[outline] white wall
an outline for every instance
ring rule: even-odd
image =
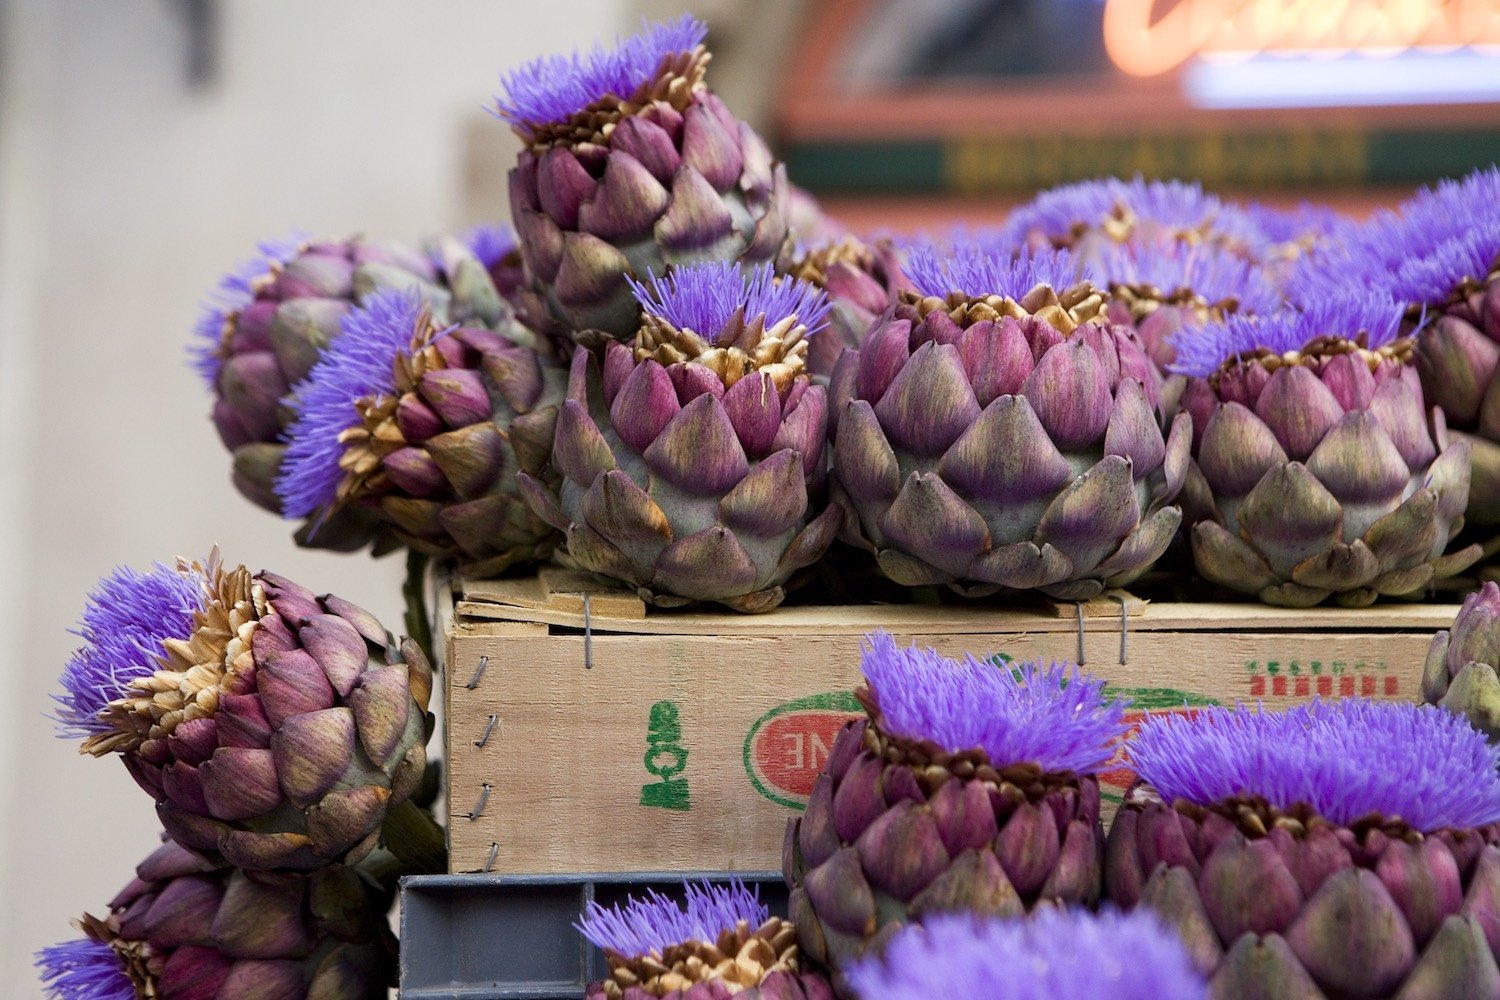
[[[331,236],[356,231],[411,237],[461,225],[462,130],[492,93],[498,70],[532,55],[611,36],[626,25],[627,0],[440,0],[221,0],[219,80],[202,92],[185,87],[182,31],[169,0],[4,0],[0,55],[0,682],[8,707],[0,741],[0,996],[39,996],[29,958],[38,947],[73,935],[67,921],[85,909],[100,912],[156,838],[154,810],[116,761],[80,758],[43,717],[57,674],[75,643],[68,633],[94,580],[120,562],[137,566],[221,544],[227,557],[347,596],[399,628],[398,563],[296,550],[287,527],[239,498],[229,486],[227,459],[207,421],[208,396],[184,362],[184,346],[202,294],[258,238],[297,226]],[[494,218],[503,215],[503,162],[495,162]]]

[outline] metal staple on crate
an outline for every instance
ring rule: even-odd
[[[479,797],[475,805],[465,817],[470,821],[474,821],[482,816],[484,808],[490,795],[492,786],[487,782],[482,784]]]
[[[592,669],[592,653],[591,642],[592,638],[591,627],[591,616],[590,595],[586,590],[583,595],[584,623],[584,663],[585,669]]]
[[[478,740],[474,741],[473,745],[477,748],[483,748],[487,743],[498,722],[498,713],[491,713],[488,717],[484,730]]]
[[[479,659],[475,672],[465,686],[466,690],[476,690],[487,667],[489,656],[483,654]]]
[[[488,874],[492,869],[498,853],[498,842],[492,842],[490,846],[486,861],[482,869],[482,873]]]
[[[1077,664],[1080,668],[1086,665],[1084,614],[1082,601],[1074,601],[1077,614]]]
[[[1128,660],[1127,651],[1128,627],[1128,604],[1125,597],[1116,594],[1110,596],[1120,604],[1120,642],[1119,665],[1127,665]]]

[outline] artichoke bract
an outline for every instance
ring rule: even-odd
[[[1425,702],[1439,705],[1464,717],[1493,741],[1500,741],[1500,632],[1500,586],[1487,581],[1479,591],[1467,596],[1450,629],[1436,633],[1429,648],[1422,681],[1422,697]]]
[[[1188,465],[1191,431],[1188,417],[1178,413],[1165,436],[1158,418],[1159,378],[1133,330],[1105,320],[1106,295],[1075,276],[1076,265],[1066,252],[1042,250],[1012,258],[967,246],[944,258],[932,247],[913,250],[906,269],[916,287],[870,331],[859,349],[844,352],[831,379],[835,498],[845,510],[844,538],[874,553],[885,576],[906,586],[946,584],[969,596],[1034,589],[1060,599],[1085,599],[1135,579],[1161,557],[1178,529],[1182,512],[1173,504]]]
[[[685,266],[636,288],[645,316],[633,345],[611,341],[600,357],[586,350],[574,353],[569,391],[558,417],[551,465],[561,481],[555,486],[524,472],[519,483],[536,513],[566,535],[566,553],[572,563],[631,586],[651,604],[672,608],[693,601],[716,601],[743,612],[767,611],[781,604],[792,573],[815,562],[832,542],[840,515],[825,500],[826,391],[806,373],[807,339],[823,327],[828,306],[821,292],[803,282],[776,278],[767,264],[747,275],[734,263]]]
[[[505,74],[495,113],[510,124],[525,146],[509,178],[510,202],[534,304],[526,318],[594,347],[607,338],[629,339],[638,329],[638,306],[625,279],[664,274],[672,266],[701,261],[734,261],[748,266],[777,260],[789,238],[788,186],[784,170],[749,125],[736,119],[704,83],[706,25],[686,16],[585,55],[544,57]]]
[[[1500,780],[1496,750],[1461,718],[1435,707],[1351,699],[1333,703],[1316,702],[1278,713],[1211,707],[1193,716],[1148,717],[1126,750],[1141,780],[1127,795],[1109,834],[1105,863],[1107,896],[1120,907],[1147,906],[1177,929],[1215,998],[1348,999],[1500,998],[1500,846]]]
[[[1176,371],[1193,377],[1183,393],[1182,406],[1192,414],[1196,436],[1190,507],[1203,518],[1192,526],[1192,547],[1198,571],[1211,581],[1279,606],[1306,607],[1330,599],[1348,606],[1365,606],[1383,595],[1408,595],[1475,562],[1479,546],[1445,552],[1462,526],[1469,489],[1469,446],[1448,436],[1439,412],[1427,413],[1409,339],[1397,337],[1401,307],[1374,295],[1326,298],[1303,309],[1209,325],[1178,339]]]
[[[867,958],[845,970],[857,997],[884,1000],[1116,1000],[1207,1000],[1206,985],[1173,932],[1148,914],[1091,913],[1083,909],[1041,910],[1026,920],[987,918],[971,914],[943,915],[903,929],[888,942],[880,956]]]
[[[544,475],[567,372],[534,348],[534,336],[510,316],[492,328],[467,325],[443,327],[428,304],[412,293],[384,292],[345,318],[346,331],[300,386],[285,457],[276,485],[286,517],[310,518],[314,537],[324,519],[347,510],[370,510],[402,543],[426,555],[454,559],[468,572],[484,576],[545,559],[559,541],[555,531],[531,512],[517,491],[517,472]]]
[[[876,319],[896,302],[897,293],[906,287],[898,252],[889,239],[867,244],[850,234],[803,247],[782,269],[786,274],[812,284],[826,292],[830,306],[828,329],[812,340],[808,354],[808,369],[816,376],[830,376],[843,349],[858,347]]]
[[[399,645],[370,614],[332,595],[320,596],[277,575],[221,566],[216,553],[205,563],[159,564],[144,574],[122,569],[103,581],[85,609],[79,634],[86,640],[64,670],[58,716],[63,736],[82,739],[82,753],[119,754],[136,782],[154,797],[162,824],[178,844],[218,853],[237,867],[254,870],[313,869],[333,863],[355,864],[377,844],[385,818],[415,790],[425,768],[432,672],[420,649],[409,639]]]
[[[724,887],[684,883],[682,905],[653,891],[612,908],[592,901],[576,926],[586,940],[605,951],[609,975],[587,987],[586,1000],[725,1000],[732,996],[754,1000],[833,1000],[833,992],[824,976],[801,965],[794,929],[788,921],[771,915],[755,893],[736,880]]]
[[[1122,731],[1123,701],[1104,699],[1103,683],[1055,665],[948,660],[929,649],[901,646],[887,633],[868,636],[861,667],[868,685],[855,692],[868,715],[841,728],[803,815],[789,820],[783,861],[791,896],[789,909],[805,956],[839,969],[886,941],[902,924],[952,910],[1013,917],[1050,903],[1092,905],[1100,895],[1102,837],[1097,771],[1107,762]]]
[[[36,958],[43,985],[52,1000],[232,1000],[345,998],[353,1000],[385,998],[395,973],[396,944],[386,925],[387,895],[355,869],[336,867],[301,876],[262,878],[218,864],[169,841],[138,865],[135,879],[115,897],[105,918],[86,915],[76,924],[86,936],[41,950]]]

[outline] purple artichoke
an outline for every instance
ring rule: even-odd
[[[1483,732],[1493,741],[1500,741],[1500,633],[1500,586],[1487,581],[1481,589],[1466,598],[1450,630],[1439,631],[1434,637],[1427,656],[1422,683],[1423,700],[1463,715],[1475,728]]]
[[[1210,995],[1227,998],[1344,998],[1348,1000],[1500,997],[1500,846],[1500,754],[1461,718],[1429,706],[1352,700],[1304,705],[1279,713],[1208,708],[1195,715],[1148,718],[1127,749],[1141,781],[1127,796],[1109,834],[1105,864],[1108,898],[1121,907],[1147,906],[1178,929],[1197,967],[1211,978]]]
[[[888,239],[866,244],[852,236],[846,235],[802,249],[783,269],[785,273],[824,290],[831,306],[828,329],[811,341],[808,354],[808,368],[815,376],[831,375],[842,349],[859,347],[866,333],[880,316],[896,303],[898,293],[907,287],[896,248]]]
[[[901,930],[887,943],[881,956],[860,961],[845,972],[858,997],[884,1000],[1056,1000],[1207,1000],[1206,986],[1174,933],[1147,914],[1044,909],[1023,920],[984,918],[969,913],[939,916]]]
[[[1187,467],[1191,433],[1188,419],[1179,413],[1165,436],[1158,419],[1158,375],[1133,331],[1104,320],[1106,298],[1087,281],[1077,282],[1074,262],[1065,252],[1041,250],[1012,259],[969,246],[942,258],[931,247],[914,250],[906,269],[917,288],[868,334],[860,349],[844,352],[832,378],[835,497],[845,510],[844,538],[874,552],[885,575],[903,585],[947,584],[967,595],[1035,589],[1061,599],[1084,599],[1137,578],[1161,556],[1177,531],[1182,512],[1173,504]]]
[[[413,792],[425,769],[432,670],[413,641],[396,642],[368,613],[332,595],[321,597],[279,576],[220,566],[216,552],[206,565],[185,562],[139,574],[124,569],[103,581],[85,609],[79,633],[85,641],[63,672],[59,718],[64,736],[83,739],[83,753],[119,753],[133,777],[156,800],[158,816],[173,839],[190,848],[217,852],[237,867],[253,870],[314,869],[333,863],[355,864],[377,844],[384,820]]]
[[[533,337],[513,319],[494,330],[476,326],[441,327],[431,309],[413,294],[379,293],[346,318],[346,331],[301,385],[277,488],[286,517],[311,518],[315,527],[325,518],[345,510],[370,510],[403,543],[424,554],[458,560],[470,574],[490,574],[547,558],[559,539],[550,526],[532,514],[517,492],[516,475],[523,470],[540,476],[549,459],[555,423],[566,380],[565,370],[533,349]]]
[[[827,306],[822,293],[800,281],[775,278],[767,264],[747,276],[732,262],[683,267],[636,289],[646,315],[633,346],[611,341],[600,358],[585,350],[574,354],[568,397],[559,414],[552,459],[560,487],[523,473],[520,483],[535,512],[566,535],[568,559],[587,569],[630,585],[652,604],[674,607],[692,601],[717,601],[744,612],[768,611],[781,603],[790,575],[817,560],[833,540],[839,514],[823,500],[826,394],[806,373],[807,338],[823,327]]]
[[[1468,444],[1449,439],[1440,418],[1429,424],[1409,339],[1396,338],[1401,307],[1375,296],[1329,297],[1303,310],[1213,324],[1178,339],[1177,371],[1194,377],[1182,395],[1197,432],[1191,508],[1201,518],[1191,529],[1196,567],[1208,579],[1273,604],[1302,607],[1330,599],[1349,606],[1367,605],[1382,595],[1409,595],[1472,564],[1480,553],[1477,545],[1444,554],[1462,525],[1469,487]]]
[[[563,335],[595,347],[607,338],[633,338],[639,326],[639,309],[626,279],[663,274],[678,264],[709,261],[739,262],[747,267],[778,259],[789,239],[788,187],[784,170],[750,126],[736,119],[704,85],[706,25],[687,16],[586,55],[544,57],[505,74],[496,114],[510,123],[525,146],[510,176],[510,199],[525,269],[535,300],[526,317],[535,324],[560,327]]]
[[[77,924],[86,937],[47,948],[37,955],[42,982],[52,1000],[236,1000],[384,999],[395,973],[395,945],[384,919],[388,900],[378,887],[352,868],[331,867],[306,875],[267,878],[222,866],[169,841],[138,865],[136,878],[117,895],[104,919],[86,915]]]
[[[1100,894],[1099,770],[1112,756],[1122,730],[1123,702],[1104,700],[1103,684],[1057,666],[947,660],[931,650],[901,647],[887,633],[869,637],[862,664],[868,686],[855,692],[869,715],[842,728],[802,816],[789,821],[784,857],[785,874],[792,889],[790,908],[804,955],[840,969],[886,939],[898,924],[951,910],[1014,917],[1042,903],[1093,904]]]
[[[609,976],[588,986],[586,1000],[726,1000],[731,996],[757,1000],[833,1000],[832,990],[821,974],[801,969],[794,928],[786,920],[771,916],[756,894],[737,881],[723,888],[684,883],[684,905],[653,892],[610,909],[592,901],[577,927],[588,941],[606,952]]]

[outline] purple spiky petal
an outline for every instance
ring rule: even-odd
[[[514,125],[531,126],[560,122],[609,95],[626,100],[651,78],[667,55],[692,52],[707,36],[707,24],[686,14],[672,21],[656,24],[642,23],[641,33],[619,40],[611,47],[599,44],[589,51],[539,57],[501,75],[502,94],[495,98],[494,114]]]
[[[972,655],[956,662],[929,648],[900,646],[889,633],[877,632],[866,637],[861,668],[880,706],[882,729],[895,736],[930,741],[953,753],[981,749],[996,767],[1033,762],[1048,771],[1094,772],[1108,761],[1122,732],[1126,700],[1104,698],[1105,682],[1081,674],[1075,666],[1030,662],[1018,664],[976,660]]]
[[[891,1000],[1013,1000],[1203,1000],[1207,994],[1205,982],[1193,966],[1179,937],[1144,907],[1125,915],[1111,909],[1096,915],[1080,909],[1040,909],[1026,919],[987,918],[965,913],[938,915],[900,930],[878,955],[866,958],[845,971],[858,996]]]
[[[339,437],[361,420],[355,404],[361,399],[392,394],[396,388],[395,362],[410,350],[424,306],[420,294],[410,290],[389,290],[373,294],[362,306],[345,315],[340,333],[302,382],[292,392],[295,419],[283,436],[288,445],[275,486],[287,519],[307,518],[331,505],[344,474],[338,463],[345,448]]]
[[[824,292],[808,282],[777,276],[770,262],[755,266],[748,274],[734,261],[721,261],[675,267],[663,277],[649,271],[646,284],[626,277],[637,300],[645,310],[681,330],[690,330],[712,343],[741,308],[747,323],[762,318],[767,329],[789,318],[806,328],[805,337],[815,334],[827,326],[830,305]]]
[[[1154,239],[1141,243],[1116,244],[1103,251],[1098,270],[1110,284],[1154,286],[1169,294],[1183,290],[1191,291],[1209,303],[1236,300],[1238,314],[1261,314],[1275,311],[1282,303],[1282,296],[1260,265],[1232,252],[1220,245],[1206,242],[1189,243],[1173,240]]]
[[[1038,285],[1047,285],[1059,291],[1084,280],[1096,280],[1094,268],[1078,261],[1066,250],[1022,247],[1014,252],[1008,252],[995,242],[987,241],[956,246],[945,251],[935,246],[920,246],[912,249],[905,271],[919,293],[925,296],[945,297],[955,291],[973,297],[995,295],[1019,300]]]
[[[158,668],[165,639],[187,639],[192,633],[195,613],[204,608],[206,580],[201,574],[158,564],[143,573],[122,566],[101,580],[89,596],[75,633],[84,644],[72,654],[59,679],[64,693],[52,695],[61,707],[55,716],[61,738],[84,738],[112,730],[99,716],[109,703],[126,695],[133,680],[152,675]]]
[[[682,904],[650,889],[644,897],[632,897],[624,904],[608,908],[592,901],[576,927],[585,938],[596,946],[628,958],[638,958],[653,954],[659,956],[669,947],[695,942],[713,944],[724,931],[732,930],[743,920],[752,928],[757,928],[769,918],[769,909],[759,901],[758,889],[748,888],[737,878],[724,886],[683,882],[685,900]]]
[[[460,239],[463,244],[483,265],[487,269],[493,268],[499,261],[516,248],[517,240],[515,231],[509,225],[480,225],[472,228],[461,235]]]
[[[1423,832],[1449,827],[1469,828],[1500,821],[1500,748],[1495,748],[1461,716],[1434,706],[1350,699],[1334,702],[1319,701],[1273,713],[1242,705],[1232,709],[1209,707],[1192,717],[1177,715],[1147,717],[1127,750],[1134,770],[1169,802],[1180,798],[1205,806],[1237,796],[1260,796],[1282,810],[1303,802],[1332,822],[1346,824],[1372,813],[1400,818]]]
[[[1221,323],[1211,323],[1184,333],[1175,339],[1177,359],[1170,369],[1182,374],[1206,378],[1229,359],[1263,350],[1278,354],[1298,351],[1315,338],[1328,336],[1361,341],[1371,350],[1390,344],[1398,335],[1404,312],[1401,303],[1381,294],[1338,289],[1307,303],[1303,309],[1285,308],[1274,313],[1257,316],[1236,315]]]
[[[307,235],[295,229],[289,237],[264,240],[256,244],[255,254],[237,264],[224,274],[202,304],[199,318],[194,325],[194,337],[189,346],[191,363],[210,389],[215,389],[222,364],[222,336],[227,317],[248,305],[254,297],[253,282],[276,268],[289,262],[307,241]]]
[[[85,938],[81,938],[42,948],[35,956],[40,979],[50,1000],[136,1000],[137,992],[119,957],[107,943]]]

